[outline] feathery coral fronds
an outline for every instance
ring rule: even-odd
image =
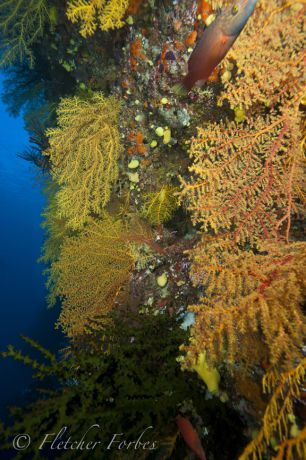
[[[299,432],[296,437],[284,440],[281,444],[277,446],[277,453],[273,460],[284,460],[282,459],[291,460],[304,460],[306,456],[306,425],[303,430]]]
[[[41,227],[45,230],[46,238],[42,247],[42,255],[39,261],[48,264],[53,262],[59,258],[61,245],[64,240],[71,232],[67,226],[66,219],[58,217],[58,212],[57,208],[56,195],[57,186],[51,180],[47,185],[45,192],[47,199],[47,205],[42,214],[44,219],[41,225]]]
[[[132,232],[122,221],[111,218],[108,214],[104,214],[102,220],[91,219],[86,227],[79,235],[66,238],[62,246],[60,258],[51,265],[50,275],[54,280],[54,297],[59,296],[63,299],[62,306],[62,311],[59,319],[59,323],[69,336],[75,336],[86,332],[89,319],[97,318],[111,310],[122,289],[128,282],[135,263],[134,256],[135,252],[129,243],[135,242],[140,244],[146,242],[147,235],[141,226],[134,227]]]
[[[53,180],[61,187],[56,195],[59,218],[67,218],[67,225],[73,229],[78,229],[82,227],[92,213],[99,215],[110,199],[111,189],[118,176],[118,167],[117,162],[122,149],[120,144],[119,133],[117,126],[120,103],[113,97],[105,97],[100,93],[96,93],[91,100],[82,100],[78,97],[63,99],[58,110],[58,127],[47,131],[50,147],[44,154],[50,156]]]
[[[105,313],[111,309],[121,287],[127,283],[135,262],[130,249],[124,236],[127,230],[121,221],[113,221],[108,215],[101,221],[92,220],[79,236],[66,239],[59,260],[52,265],[51,273],[57,277],[56,290],[57,295],[63,297],[62,310],[59,321],[70,337],[85,332],[88,320]]]
[[[129,5],[129,0],[110,0],[107,4],[101,11],[99,15],[99,19],[100,25],[101,30],[106,31],[111,29],[115,29],[120,28],[124,25],[123,18],[126,11]]]
[[[304,45],[305,39],[304,20],[306,8],[306,1],[292,1],[284,2],[277,0],[270,0],[258,6],[248,22],[245,29],[228,54],[224,65],[226,66],[228,61],[234,61],[238,69],[238,74],[236,79],[225,82],[225,89],[220,98],[220,103],[225,100],[229,101],[232,108],[242,105],[246,109],[252,107],[252,111],[257,103],[271,107],[280,102],[286,104],[288,99],[295,98],[303,89],[304,61],[306,55]]]
[[[34,59],[31,48],[36,41],[42,37],[44,31],[45,25],[48,20],[48,10],[46,0],[5,0],[0,3],[0,28],[1,32],[0,61],[0,66],[6,67],[12,64],[17,60],[22,61],[27,58],[31,67],[34,63]]]
[[[177,198],[175,194],[176,190],[175,187],[163,186],[160,190],[146,194],[144,198],[144,204],[142,213],[145,218],[147,218],[152,225],[160,225],[165,222],[171,219],[175,210],[178,206],[178,202]]]
[[[67,16],[70,21],[74,23],[81,21],[81,25],[80,34],[85,37],[92,35],[95,31],[97,27],[96,12],[96,8],[101,8],[105,5],[105,0],[73,0],[68,2],[67,12]]]
[[[47,185],[45,192],[47,196],[47,205],[42,214],[44,219],[41,225],[45,232],[45,239],[42,248],[42,254],[38,261],[48,266],[59,259],[61,247],[66,237],[70,236],[72,232],[67,226],[67,222],[65,218],[58,217],[58,212],[56,198],[56,192],[57,186],[51,180]],[[50,268],[45,268],[44,273],[47,277],[46,287],[48,292],[47,301],[49,307],[53,307],[56,302],[55,286],[56,284],[55,274],[52,275]]]
[[[227,100],[232,108],[242,106],[245,113],[244,124],[226,120],[219,123],[209,123],[198,131],[198,135],[191,140],[190,155],[194,161],[190,169],[193,174],[191,180],[182,179],[181,200],[185,200],[194,223],[200,223],[202,231],[215,233],[215,240],[204,239],[191,253],[192,263],[191,274],[195,284],[204,284],[205,288],[200,304],[189,307],[197,314],[189,348],[190,365],[199,353],[206,349],[208,360],[214,364],[226,358],[228,363],[241,362],[254,365],[259,354],[240,344],[247,344],[246,336],[265,342],[269,364],[290,367],[295,358],[299,358],[305,332],[305,317],[301,308],[305,292],[302,261],[306,254],[303,243],[289,243],[292,215],[300,209],[302,200],[304,121],[300,107],[303,91],[303,37],[302,18],[306,2],[260,2],[246,29],[229,54],[229,59],[234,60],[238,68],[236,79],[227,84],[220,101]]]
[[[268,373],[264,376],[263,385],[265,391],[273,394],[264,415],[261,429],[257,436],[246,448],[238,460],[251,460],[265,457],[263,456],[269,452],[269,448],[272,438],[278,439],[278,444],[276,448],[276,455],[272,458],[275,460],[303,460],[306,456],[306,427],[294,437],[289,438],[290,434],[289,429],[294,410],[293,405],[295,398],[299,398],[301,393],[301,386],[304,382],[306,377],[306,359],[304,358],[298,366],[284,373],[275,372],[275,370]]]
[[[81,24],[80,34],[85,38],[94,34],[98,26],[98,24],[103,31],[120,28],[124,25],[123,19],[129,4],[128,0],[70,0],[68,3],[67,16],[70,21],[74,23],[80,22]]]
[[[241,341],[248,336],[265,343],[269,364],[277,366],[290,366],[292,361],[301,357],[301,348],[306,332],[306,320],[301,308],[306,290],[306,284],[303,276],[306,252],[304,243],[279,244],[275,243],[262,243],[258,254],[232,247],[228,242],[222,246],[219,239],[212,243],[203,242],[191,251],[192,263],[191,276],[195,284],[202,284],[206,289],[200,303],[189,307],[196,315],[196,321],[192,329],[192,339],[188,348],[187,362],[192,363],[202,350],[206,350],[208,360],[213,366],[225,358],[229,368],[238,362],[243,362],[246,367],[256,364],[257,355],[241,345]]]
[[[300,183],[302,164],[300,124],[300,115],[297,111],[286,109],[285,113],[251,117],[243,128],[234,122],[212,123],[198,130],[198,136],[191,141],[190,156],[195,160],[190,170],[193,174],[192,182],[188,183],[182,179],[183,188],[181,197],[186,199],[188,208],[191,212],[194,223],[200,222],[204,231],[211,229],[216,233],[228,233],[235,243],[249,242],[254,245],[259,238],[276,238],[282,235],[288,240],[292,213],[295,209],[294,200],[296,194],[296,188]]]

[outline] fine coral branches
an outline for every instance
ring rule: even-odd
[[[63,300],[63,306],[59,321],[64,330],[71,336],[75,336],[85,332],[90,320],[108,312],[112,307],[122,288],[128,281],[135,262],[133,252],[128,243],[128,229],[121,221],[112,219],[109,215],[105,214],[103,220],[96,220],[92,219],[80,235],[67,238],[62,246],[60,258],[51,265],[50,275],[55,279],[54,286],[54,296],[60,296]]]
[[[188,183],[183,180],[183,188],[181,196],[185,198],[189,209],[192,213],[193,221],[201,223],[204,231],[211,229],[216,233],[228,233],[234,242],[255,244],[258,238],[277,238],[283,235],[288,241],[295,189],[295,185],[300,181],[301,163],[301,142],[299,130],[299,116],[293,111],[287,111],[283,114],[272,114],[268,117],[256,116],[249,119],[244,128],[233,122],[224,122],[212,124],[198,130],[198,136],[191,141],[190,155],[195,160],[190,170],[193,174],[193,180]]]
[[[293,410],[294,400],[300,397],[301,393],[301,387],[305,381],[306,373],[306,359],[304,358],[299,365],[288,371],[283,373],[272,371],[267,374],[264,378],[263,383],[264,390],[269,393],[273,392],[272,396],[269,402],[264,415],[261,429],[256,437],[246,448],[238,460],[252,460],[256,458],[263,458],[271,449],[270,445],[273,438],[277,440],[276,453],[273,457],[274,460],[281,460],[285,459],[292,460],[303,460],[306,455],[306,426],[302,431],[298,431],[295,435],[291,437],[287,426],[294,422]]]
[[[124,25],[123,18],[129,5],[128,0],[71,0],[68,2],[67,15],[68,19],[74,23],[81,22],[80,34],[85,38],[94,34],[98,26],[104,31],[120,28]]]
[[[22,61],[27,58],[31,67],[35,61],[31,49],[32,45],[43,35],[45,25],[48,20],[48,10],[46,0],[6,0],[1,2],[0,7],[0,16],[1,42],[0,50],[1,54],[0,59],[0,65],[5,67],[14,64],[17,60]]]
[[[236,78],[225,82],[225,89],[221,96],[220,101],[229,101],[232,108],[236,106],[241,106],[254,109],[256,103],[271,107],[284,99],[295,98],[297,93],[303,90],[302,80],[304,72],[305,51],[304,46],[304,22],[306,3],[298,1],[284,2],[273,0],[258,7],[248,22],[245,29],[228,54],[226,60],[231,60],[235,62],[238,72]]]
[[[256,438],[246,449],[240,460],[269,458],[293,460],[306,458],[306,431],[295,424],[293,400],[300,396],[300,387],[305,378],[304,340],[306,333],[306,320],[303,308],[306,290],[304,274],[305,258],[305,243],[292,242],[292,221],[301,213],[304,202],[303,181],[305,126],[303,105],[304,63],[305,58],[303,20],[306,2],[285,2],[273,0],[268,2],[260,1],[244,32],[228,54],[224,65],[232,64],[233,75],[225,82],[225,87],[219,98],[219,104],[235,110],[236,122],[224,118],[217,123],[206,123],[191,141],[189,153],[194,163],[189,168],[192,174],[181,178],[182,188],[180,198],[190,212],[193,223],[199,225],[203,234],[199,243],[189,253],[191,264],[190,276],[193,282],[202,292],[200,300],[188,308],[196,314],[189,345],[181,347],[186,353],[183,366],[192,367],[204,350],[210,365],[224,364],[230,371],[238,371],[241,379],[257,376],[264,369],[268,371],[264,379],[264,389],[274,393],[264,415],[263,427]],[[272,440],[278,447],[273,451]]]
[[[298,459],[303,460],[306,456],[306,425],[298,434],[296,437],[285,439],[281,444],[277,446],[277,453],[273,459],[274,460],[282,460],[285,458],[289,460],[296,460]]]
[[[306,288],[303,276],[303,268],[305,264],[305,243],[277,244],[262,244],[258,255],[252,252],[224,246],[218,241],[213,243],[203,242],[192,251],[193,262],[191,275],[195,283],[205,285],[205,294],[199,304],[189,308],[197,314],[197,320],[193,328],[193,338],[188,350],[189,359],[194,360],[198,350],[206,349],[209,361],[215,365],[224,356],[229,366],[242,361],[246,366],[256,364],[257,356],[239,345],[244,336],[252,336],[265,343],[269,364],[280,366],[301,356],[301,344],[306,333],[306,324],[302,309]]]
[[[67,218],[67,225],[74,229],[81,228],[91,214],[100,214],[110,198],[111,188],[118,176],[118,160],[121,150],[117,121],[120,105],[114,97],[105,98],[101,93],[96,93],[90,101],[80,99],[76,97],[63,99],[58,109],[58,127],[48,130],[50,148],[44,153],[50,157],[53,179],[61,187],[56,195],[58,207],[58,216]]]
[[[99,19],[101,30],[105,31],[107,30],[119,28],[124,25],[123,18],[129,5],[129,0],[110,0],[102,10],[99,15]]]
[[[52,262],[49,272],[50,298],[54,300],[59,296],[62,300],[62,311],[58,322],[69,337],[75,337],[87,332],[93,318],[98,321],[100,317],[108,313],[114,306],[115,302],[121,300],[137,260],[137,247],[143,245],[150,245],[152,238],[149,232],[139,220],[131,219],[129,223],[112,217],[106,212],[98,219],[90,219],[85,228],[76,235],[66,237],[62,244],[58,259]]]
[[[175,193],[176,190],[175,187],[167,186],[163,186],[161,189],[155,192],[148,193],[145,197],[144,201],[143,212],[144,217],[146,217],[152,225],[160,225],[165,222],[169,221],[172,217],[174,212],[178,205],[177,200]]]
[[[302,305],[305,294],[305,286],[302,275],[305,246],[301,243],[290,243],[292,219],[301,209],[302,200],[303,154],[303,113],[301,109],[303,76],[302,67],[302,39],[301,14],[304,10],[303,4],[294,9],[274,1],[266,9],[261,2],[244,35],[238,52],[233,51],[230,55],[237,65],[236,79],[227,84],[220,101],[226,100],[232,108],[241,107],[244,115],[241,123],[223,119],[218,123],[207,123],[191,141],[190,152],[193,163],[190,168],[192,178],[181,178],[182,185],[181,198],[190,212],[193,223],[201,225],[201,231],[207,234],[191,253],[191,274],[194,284],[203,288],[203,298],[189,308],[197,314],[187,355],[187,360],[190,366],[202,350],[207,350],[208,361],[215,364],[224,360],[230,365],[244,362],[245,368],[258,362],[258,355],[242,344],[247,336],[266,344],[268,364],[289,367],[300,357],[306,325]],[[257,41],[247,32],[259,28],[261,19],[269,21],[270,31],[265,30]],[[294,31],[283,36],[283,31],[294,19],[296,19]],[[261,56],[270,69],[260,64]],[[267,46],[271,39],[275,47]]]
[[[95,31],[97,27],[96,16],[96,8],[104,5],[105,1],[94,0],[90,1],[84,0],[73,0],[68,3],[67,16],[70,21],[74,23],[78,22],[80,19],[81,23],[80,34],[85,37],[92,35]]]

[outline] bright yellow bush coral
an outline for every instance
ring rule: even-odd
[[[67,225],[73,229],[80,229],[88,219],[91,214],[100,214],[110,198],[111,188],[118,176],[118,159],[122,148],[120,144],[119,132],[117,127],[120,105],[116,98],[112,97],[105,98],[101,93],[97,93],[89,100],[83,100],[78,97],[63,99],[58,109],[58,127],[47,131],[50,147],[45,154],[50,156],[52,178],[60,187],[56,195],[58,214],[58,218],[67,218]]]
[[[73,23],[81,22],[81,27],[80,32],[82,36],[86,38],[94,33],[99,25],[100,29],[104,31],[120,28],[124,25],[123,19],[129,4],[129,0],[72,0],[68,1],[67,16]]]
[[[176,190],[175,187],[167,186],[163,186],[160,190],[146,194],[144,198],[144,203],[143,207],[142,214],[152,225],[160,225],[165,222],[171,219],[175,210],[178,206],[178,200],[175,194]]]
[[[300,397],[301,393],[301,386],[304,384],[306,376],[306,359],[304,358],[297,366],[284,373],[272,371],[265,375],[263,382],[264,392],[274,393],[269,402],[264,415],[261,429],[256,437],[246,448],[238,460],[251,460],[264,458],[272,449],[271,443],[273,438],[277,445],[274,448],[273,460],[304,460],[306,457],[306,426],[301,432],[293,433],[289,433],[289,427],[294,420],[294,400]]]
[[[89,321],[111,310],[122,289],[128,282],[136,261],[134,248],[134,244],[144,244],[149,236],[141,225],[133,225],[133,229],[130,230],[129,226],[120,220],[116,220],[109,215],[105,213],[102,219],[91,219],[83,230],[76,236],[67,237],[62,245],[59,259],[51,264],[50,276],[53,281],[53,297],[62,297],[62,311],[58,322],[69,336],[74,337],[87,331]]]

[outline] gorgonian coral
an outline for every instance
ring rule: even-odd
[[[59,321],[65,331],[72,336],[85,332],[88,321],[110,310],[123,285],[127,283],[135,262],[133,254],[124,237],[127,228],[119,221],[114,221],[108,217],[101,221],[92,220],[86,228],[79,236],[66,239],[62,247],[61,254],[58,261],[54,262],[51,267],[51,274],[56,280],[55,287],[57,295],[63,298],[61,315]]]
[[[102,31],[107,31],[107,30],[120,28],[124,25],[123,18],[129,5],[129,0],[71,0],[68,2],[67,15],[68,19],[74,23],[81,23],[80,34],[85,38],[93,34],[99,26]]]
[[[213,364],[220,363],[224,358],[229,368],[243,362],[246,369],[257,364],[258,357],[254,349],[257,340],[259,350],[263,341],[265,345],[265,359],[270,365],[290,367],[292,361],[301,357],[301,345],[306,333],[306,321],[302,308],[306,292],[306,287],[303,271],[306,256],[304,243],[279,244],[271,243],[262,243],[257,253],[240,249],[217,239],[215,242],[203,241],[191,251],[192,268],[191,276],[195,284],[205,288],[203,296],[199,303],[189,307],[196,315],[197,319],[192,331],[193,337],[188,350],[188,361],[193,362],[199,351],[205,349],[209,360]],[[241,342],[245,343],[248,337],[252,337],[252,351],[246,346],[241,347]]]
[[[302,396],[302,388],[306,375],[306,360],[304,357],[300,364],[286,372],[280,373],[277,371],[267,373],[264,378],[263,383],[263,388],[266,393],[272,393],[272,396],[268,404],[264,415],[261,429],[253,441],[245,449],[239,460],[251,460],[259,458],[264,458],[266,454],[272,451],[272,441],[274,444],[274,460],[303,460],[306,455],[306,426],[301,430],[295,425],[294,408],[294,401]],[[291,429],[288,428],[291,424]]]
[[[7,66],[11,65],[17,61],[22,61],[27,58],[31,67],[34,62],[34,57],[31,48],[36,41],[42,37],[46,23],[49,19],[49,14],[46,0],[6,0],[1,2],[0,7],[0,28],[1,32],[0,59],[0,66]]]
[[[104,97],[102,93],[97,93],[89,100],[84,100],[77,97],[63,99],[57,111],[58,117],[58,127],[48,130],[47,134],[49,138],[50,148],[44,153],[50,157],[52,177],[59,186],[59,190],[56,195],[58,210],[58,217],[67,218],[67,225],[73,229],[80,229],[88,219],[91,214],[100,214],[102,210],[107,204],[110,198],[111,188],[118,176],[118,159],[122,148],[120,144],[119,131],[117,126],[120,104],[115,97]]]
[[[191,141],[190,156],[194,161],[190,169],[193,174],[188,181],[182,179],[183,186],[181,195],[191,212],[194,223],[200,223],[204,231],[211,229],[216,233],[227,234],[234,242],[255,244],[258,239],[284,236],[288,241],[292,214],[297,208],[296,201],[299,195],[303,167],[302,138],[300,127],[301,115],[298,111],[286,109],[283,113],[275,113],[265,116],[250,116],[244,126],[233,122],[210,123],[198,130],[198,135]]]
[[[305,317],[302,306],[306,288],[302,276],[305,245],[291,242],[292,221],[302,209],[303,200],[302,183],[303,172],[304,116],[301,104],[303,93],[303,36],[302,18],[305,11],[304,2],[259,2],[250,23],[228,55],[227,62],[232,61],[232,76],[228,79],[218,102],[227,102],[236,111],[236,121],[223,119],[217,123],[208,122],[198,130],[198,134],[191,140],[190,153],[193,163],[190,168],[193,176],[181,178],[182,184],[181,199],[187,207],[195,224],[200,224],[203,234],[199,244],[191,252],[191,275],[195,284],[203,287],[203,295],[200,301],[189,308],[197,314],[188,348],[190,365],[198,354],[206,349],[208,362],[214,363],[226,361],[230,366],[235,364],[258,365],[259,349],[264,341],[268,364],[290,368],[296,359],[300,359],[305,331]],[[253,345],[258,343],[257,351],[246,345],[249,337]]]
[[[109,215],[105,213],[102,219],[91,219],[83,231],[76,236],[70,236],[63,242],[58,260],[51,264],[50,273],[50,283],[52,287],[52,298],[62,297],[62,310],[59,321],[64,330],[68,335],[73,337],[86,332],[89,321],[107,313],[113,308],[115,301],[119,299],[122,289],[127,285],[136,261],[133,245],[147,243],[148,235],[142,226],[133,224],[133,229],[129,228],[123,221],[114,219]]]
[[[225,68],[229,62],[233,62],[237,68],[236,78],[232,78],[225,82],[225,89],[220,98],[220,102],[229,101],[231,107],[240,106],[253,111],[257,103],[269,108],[280,103],[294,105],[299,102],[300,95],[303,91],[304,60],[305,56],[304,42],[305,38],[304,21],[306,0],[284,2],[280,0],[268,0],[260,3],[251,17],[241,35],[229,52],[224,63]]]

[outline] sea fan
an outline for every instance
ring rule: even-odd
[[[58,208],[58,217],[67,219],[67,225],[74,229],[80,229],[85,223],[91,214],[100,214],[109,201],[112,187],[118,176],[118,167],[117,162],[122,149],[120,142],[117,124],[120,105],[117,99],[113,97],[106,98],[100,93],[96,93],[91,100],[83,100],[77,97],[63,99],[58,109],[58,128],[49,129],[47,133],[49,138],[50,148],[43,153],[50,157],[52,177],[59,187],[56,197]]]

